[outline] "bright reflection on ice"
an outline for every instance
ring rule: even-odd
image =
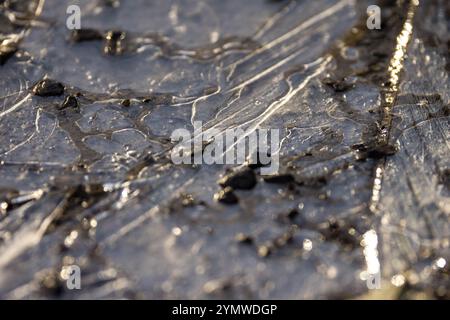
[[[364,254],[367,266],[366,275],[367,276],[378,274],[380,271],[380,265],[378,257],[378,252],[377,248],[378,242],[378,238],[377,233],[373,230],[369,230],[363,235],[363,239],[361,242],[361,244],[364,248],[363,252]]]

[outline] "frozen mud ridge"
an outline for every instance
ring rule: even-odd
[[[353,0],[277,1],[206,0],[172,1],[80,1],[82,30],[73,33],[66,26],[68,0],[0,0],[0,297],[5,299],[166,298],[356,298],[377,296],[387,298],[450,298],[450,277],[450,111],[449,52],[450,2],[446,0],[360,1]],[[192,129],[194,121],[202,121],[205,128],[280,129],[280,175],[269,178],[262,176],[259,168],[227,165],[174,165],[170,159],[171,133],[178,128]],[[217,201],[213,196],[223,188],[217,182],[233,170],[243,173],[240,180],[257,180],[242,190],[237,185],[228,201]],[[65,266],[76,264],[81,268],[82,290],[67,290],[63,272]],[[366,8],[373,3],[381,7],[382,29],[368,30]],[[368,290],[364,276],[373,271],[381,271],[381,290]]]

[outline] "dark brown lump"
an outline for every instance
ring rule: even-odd
[[[121,101],[121,105],[125,107],[129,107],[131,104],[130,99],[124,99]]]
[[[235,236],[235,240],[240,243],[243,244],[253,244],[254,242],[254,240],[252,236],[243,233],[239,233]]]
[[[55,96],[59,96],[63,94],[64,92],[64,86],[59,82],[49,79],[44,79],[36,83],[33,87],[33,93],[38,96],[44,97]]]
[[[76,42],[93,41],[97,40],[101,40],[103,39],[103,35],[100,31],[93,29],[86,28],[86,29],[73,30],[70,37],[71,41]]]
[[[79,107],[78,101],[76,97],[71,95],[70,95],[66,97],[64,101],[59,108],[61,110],[68,108],[73,109],[75,109]]]
[[[230,187],[234,189],[249,190],[254,188],[257,183],[256,175],[250,168],[246,167],[245,168],[232,172],[228,174],[218,181],[219,185],[223,187]]]
[[[8,59],[11,58],[18,49],[18,41],[13,40],[8,38],[4,39],[3,40],[0,36],[0,65],[1,65],[5,64]]]
[[[295,179],[293,175],[289,174],[275,174],[277,175],[263,176],[263,180],[268,183],[281,184],[294,183],[295,181]]]
[[[365,160],[366,158],[375,159],[380,159],[389,156],[394,155],[398,150],[398,146],[390,144],[378,144],[370,145],[358,144],[351,147],[357,151],[357,160]]]
[[[225,189],[221,190],[214,195],[215,200],[225,204],[235,204],[239,202],[238,198],[231,187],[226,187]]]

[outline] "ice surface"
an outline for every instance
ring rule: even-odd
[[[287,1],[195,1],[81,1],[82,29],[93,29],[105,39],[77,42],[66,26],[68,0],[0,1],[0,298],[23,298],[355,298],[374,294],[360,277],[378,262],[382,273],[382,298],[448,298],[450,246],[449,44],[450,10],[448,1],[389,1],[380,1],[383,22],[381,30],[368,30],[365,24],[368,1],[345,0]],[[280,173],[289,175],[296,182],[268,183],[255,168],[258,182],[252,190],[234,190],[240,202],[232,206],[213,200],[220,187],[217,182],[232,165],[174,165],[170,158],[172,131],[179,128],[193,129],[194,121],[202,121],[205,129],[280,129]],[[46,76],[65,85],[64,96],[38,97],[31,92],[34,84]],[[60,275],[63,266],[77,264],[82,269],[82,290],[69,291]],[[78,107],[61,108],[68,94],[78,99]],[[367,235],[376,235],[375,249],[370,252]],[[400,70],[397,84],[394,70]]]

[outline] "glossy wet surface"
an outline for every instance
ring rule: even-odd
[[[386,298],[449,298],[450,283],[450,174],[449,5],[447,1],[381,1],[382,30],[366,29],[366,1],[340,0],[296,1],[143,1],[81,1],[82,30],[75,33],[66,28],[66,9],[70,1],[55,0],[35,1],[0,1],[0,298],[19,298],[349,298],[378,296]],[[172,131],[179,128],[193,130],[194,121],[202,121],[205,129],[280,129],[280,177],[266,177],[255,167],[224,165],[174,165],[170,158]],[[82,290],[68,291],[61,270],[76,263],[82,270]],[[367,290],[365,275],[382,270],[381,290]]]

